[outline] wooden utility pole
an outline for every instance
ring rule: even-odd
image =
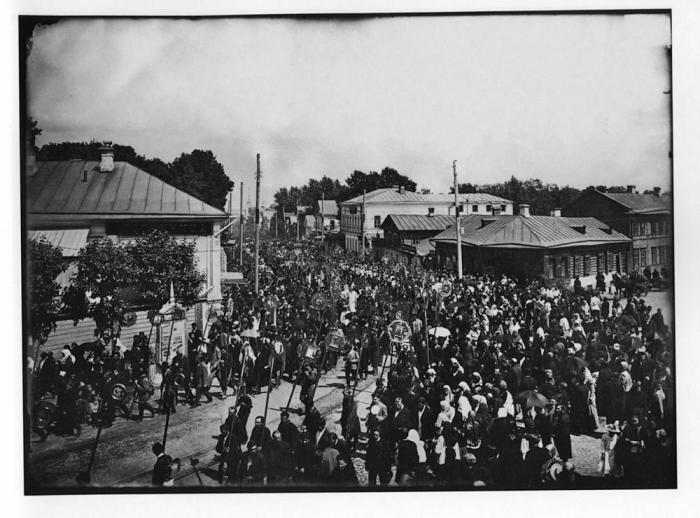
[[[295,212],[297,221],[296,224],[296,240],[299,241],[300,239],[299,218],[299,200],[297,199],[295,203]]]
[[[322,191],[322,198],[321,211],[320,209],[321,215],[321,236],[322,238],[321,240],[322,244],[325,240],[324,223],[324,215],[325,197],[325,193],[326,192]]]
[[[228,207],[229,223],[232,218],[232,204],[233,194],[233,190],[232,190],[229,195],[228,203]]]
[[[244,228],[243,213],[243,188],[244,184],[242,181],[240,184],[240,203],[239,226],[239,264],[242,272],[243,264],[243,232]]]
[[[461,239],[460,220],[460,216],[458,194],[458,187],[456,167],[456,159],[453,162],[454,187],[455,203],[456,232],[457,260],[457,271],[458,279],[462,280],[462,256]]]
[[[362,252],[362,259],[364,262],[365,256],[365,206],[366,188],[363,192],[362,206],[361,225],[361,230]]]
[[[260,161],[260,155],[258,152],[257,157],[256,182],[256,196],[255,219],[255,261],[254,272],[255,276],[254,287],[257,296],[259,289],[259,263],[260,229],[261,224],[260,219],[260,180],[261,176]]]

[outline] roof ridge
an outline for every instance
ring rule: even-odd
[[[514,216],[513,220],[517,219],[526,227],[527,227],[530,232],[537,240],[541,246],[544,242],[542,236],[537,232],[535,227],[533,226],[531,221],[527,221],[534,216],[526,217],[520,214]],[[536,218],[540,217],[539,215],[535,215]]]

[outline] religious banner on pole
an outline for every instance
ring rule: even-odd
[[[172,325],[163,325],[161,328],[162,333],[161,344],[161,362],[164,361],[171,363],[176,354],[180,351],[184,357],[187,353],[187,321],[183,319],[181,320],[173,320]]]
[[[326,346],[328,350],[333,350],[337,351],[342,349],[345,343],[345,337],[343,331],[339,329],[334,329],[327,334],[325,341]]]
[[[409,324],[404,320],[402,318],[402,312],[398,311],[396,315],[397,318],[389,324],[388,329],[389,338],[393,342],[402,343],[406,342],[410,339],[411,333]]]

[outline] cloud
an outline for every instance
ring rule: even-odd
[[[304,183],[308,178],[325,174],[342,180],[355,170],[379,170],[389,164],[436,191],[446,191],[451,183],[451,161],[457,158],[461,180],[476,183],[502,181],[512,174],[579,186],[604,183],[670,186],[669,135],[668,74],[662,47],[670,43],[669,18],[659,15],[615,16],[527,16],[370,18],[356,21],[273,19],[168,20],[67,20],[37,31],[28,65],[29,109],[44,131],[39,142],[99,138],[130,144],[141,153],[167,160],[198,147],[212,149],[233,179],[250,182],[256,154],[261,152],[264,170],[263,199],[270,201],[278,186]]]

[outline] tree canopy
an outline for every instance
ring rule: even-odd
[[[107,330],[112,330],[115,324],[118,324],[129,306],[128,297],[131,288],[138,280],[133,264],[132,258],[123,244],[115,244],[108,236],[90,242],[77,253],[77,271],[64,299],[76,322],[82,318],[89,317],[95,321],[96,326],[95,335],[100,336]]]
[[[365,189],[368,192],[381,188],[391,187],[397,185],[402,186],[409,191],[415,191],[417,186],[410,178],[389,167],[385,167],[380,173],[373,171],[367,173],[356,170],[342,183],[336,179],[332,179],[324,175],[320,180],[310,179],[304,186],[282,187],[276,192],[274,198],[279,210],[293,210],[298,205],[310,207],[306,214],[315,214],[318,210],[318,203],[325,194],[325,200],[335,200],[339,202],[361,195]]]
[[[227,195],[234,188],[234,182],[229,179],[223,167],[211,151],[194,149],[191,153],[183,153],[171,163],[166,163],[158,158],[146,158],[136,152],[132,146],[114,144],[114,160],[128,162],[137,167],[173,186],[219,209],[225,209]],[[101,142],[93,140],[89,142],[73,142],[51,143],[45,145],[37,151],[37,160],[69,160],[75,158],[86,160],[99,160]]]
[[[29,240],[28,248],[29,266],[29,293],[30,313],[29,317],[31,333],[34,340],[40,343],[45,342],[48,336],[56,327],[56,320],[60,310],[61,302],[61,287],[55,280],[65,269],[67,265],[63,262],[61,249],[53,245],[43,238]]]
[[[95,321],[97,336],[121,323],[124,315],[131,307],[144,305],[159,309],[169,298],[171,281],[174,288],[176,300],[185,306],[192,306],[198,298],[205,276],[196,269],[195,244],[178,240],[163,231],[153,231],[138,237],[135,241],[116,244],[107,237],[89,242],[77,255],[77,272],[64,297],[65,304],[75,321],[88,317]]]
[[[466,194],[478,192],[492,194],[513,201],[516,206],[521,203],[530,205],[530,209],[533,214],[548,215],[554,208],[563,208],[578,197],[586,190],[597,190],[602,192],[619,193],[627,192],[627,186],[606,186],[602,185],[594,186],[589,186],[585,189],[579,189],[568,185],[563,187],[553,183],[545,183],[538,179],[519,180],[514,175],[509,180],[503,183],[481,184],[464,183],[459,185],[459,193]],[[454,192],[452,187],[449,192]]]
[[[173,283],[176,301],[187,307],[191,306],[197,301],[205,276],[196,269],[195,244],[178,240],[167,233],[162,231],[154,231],[140,237],[126,248],[132,259],[138,281],[138,289],[140,295],[147,304],[155,306],[161,306],[169,300],[171,280]]]

